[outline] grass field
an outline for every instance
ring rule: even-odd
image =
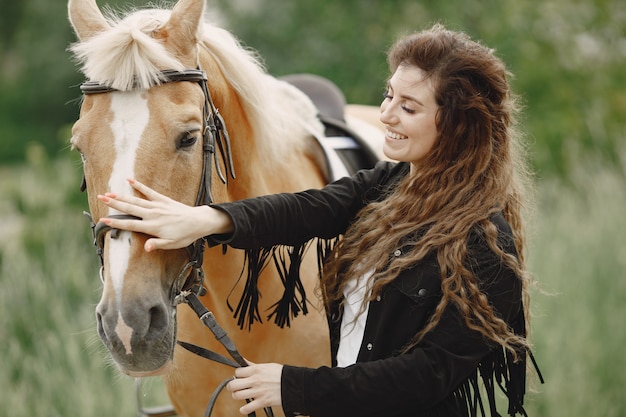
[[[88,221],[82,214],[87,196],[79,194],[80,172],[79,166],[66,160],[50,161],[34,152],[27,166],[0,169],[0,359],[0,417],[74,417],[130,417],[135,415],[134,381],[119,374],[109,362],[95,332],[94,308],[99,298],[101,284],[97,275],[97,258],[91,245]],[[535,384],[536,391],[526,399],[530,417],[626,416],[626,326],[622,323],[626,313],[626,180],[614,171],[592,163],[577,172],[568,186],[554,180],[540,183],[540,198],[530,256],[531,267],[545,294],[535,290],[533,300],[535,353],[546,380],[546,385]],[[150,402],[162,391],[158,380],[152,382]]]

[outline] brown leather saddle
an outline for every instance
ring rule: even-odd
[[[372,168],[379,160],[376,154],[362,137],[347,125],[344,113],[346,102],[345,96],[335,83],[325,78],[314,74],[304,73],[300,74],[292,74],[279,78],[293,85],[305,93],[312,101],[318,109],[318,117],[325,127],[325,138],[318,138],[325,152],[329,171],[336,174],[331,175],[331,179],[337,179],[339,171],[346,172],[351,175],[362,169]],[[338,159],[333,155],[328,154],[333,151],[344,166],[341,170],[332,163]]]

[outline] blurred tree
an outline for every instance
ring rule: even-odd
[[[377,104],[387,72],[384,60],[387,47],[399,36],[441,22],[451,29],[460,30],[496,49],[514,74],[513,85],[525,104],[524,125],[530,136],[535,163],[541,175],[566,175],[573,164],[588,153],[599,154],[608,161],[618,163],[620,151],[625,145],[626,123],[626,10],[619,0],[553,0],[548,2],[536,0],[456,0],[443,2],[436,0],[344,0],[340,2],[312,0],[294,2],[287,0],[216,0],[232,31],[263,56],[270,71],[278,75],[293,72],[312,72],[327,76],[341,87],[350,102]]]
[[[42,146],[53,156],[57,156],[66,150],[68,143],[67,130],[62,127],[75,120],[78,114],[78,101],[81,93],[77,87],[82,80],[82,76],[75,66],[67,47],[76,40],[67,17],[67,5],[66,1],[26,0],[19,1],[1,0],[0,36],[0,121],[0,163],[23,162],[27,148],[34,143]],[[115,6],[115,1],[109,1],[110,6]],[[124,1],[119,0],[118,4],[128,4]]]
[[[567,174],[573,164],[589,153],[599,154],[608,161],[618,162],[619,152],[624,146],[626,130],[626,10],[619,0],[452,0],[443,2],[438,0],[207,0],[209,19],[229,29],[247,45],[259,51],[271,73],[278,76],[296,72],[309,72],[326,76],[339,85],[350,102],[378,105],[387,75],[385,51],[397,37],[439,22],[454,30],[461,30],[495,48],[514,74],[513,84],[526,106],[524,124],[531,137],[535,162],[542,175]],[[80,94],[77,86],[83,79],[65,48],[75,39],[66,16],[66,1],[28,0],[18,1],[0,0],[0,162],[20,160],[28,143],[36,140],[54,155],[62,153],[67,141],[66,126],[77,117]],[[113,10],[148,4],[148,0],[106,0]]]
[[[0,51],[6,50],[12,41],[21,21],[23,13],[25,2],[19,2],[7,0],[3,0],[0,3],[2,12],[0,15]]]

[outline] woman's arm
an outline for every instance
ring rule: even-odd
[[[286,245],[295,246],[306,242],[315,237],[326,239],[330,239],[342,234],[353,220],[358,211],[368,203],[378,199],[393,181],[401,177],[403,170],[408,171],[408,167],[387,162],[382,162],[372,169],[359,171],[354,176],[341,178],[321,189],[312,189],[295,193],[283,193],[219,204],[213,206],[224,211],[232,218],[234,226],[233,235],[216,237],[208,240],[211,245],[225,243],[235,248],[248,249],[278,245]]]
[[[146,197],[142,198],[129,195],[118,195],[111,193],[98,195],[98,199],[111,208],[139,218],[139,220],[112,218],[102,218],[101,221],[113,228],[127,230],[146,234],[154,237],[147,240],[145,244],[145,250],[149,252],[158,249],[176,249],[186,247],[198,239],[208,235],[230,233],[233,229],[233,225],[229,216],[222,211],[209,206],[187,206],[157,192],[136,180],[129,180],[130,185],[137,191]]]
[[[314,237],[331,238],[343,233],[354,216],[367,202],[377,198],[388,179],[398,171],[395,164],[384,162],[373,169],[360,171],[352,177],[345,177],[320,190],[314,189],[296,193],[284,193],[207,206],[188,206],[171,199],[134,180],[128,180],[134,189],[147,198],[108,193],[97,197],[111,208],[140,218],[140,220],[105,218],[99,220],[114,228],[143,233],[154,237],[146,241],[146,250],[183,248],[202,237],[208,237],[209,245],[226,244],[243,249],[273,246],[277,244],[296,245],[307,241]]]

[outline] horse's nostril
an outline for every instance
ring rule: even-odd
[[[149,311],[149,316],[150,322],[148,332],[149,335],[155,335],[160,334],[160,331],[167,327],[168,323],[167,317],[166,310],[163,306],[154,306]]]
[[[97,331],[102,340],[105,341],[107,340],[106,334],[104,330],[102,314],[99,312],[97,312],[96,315],[97,327]]]

